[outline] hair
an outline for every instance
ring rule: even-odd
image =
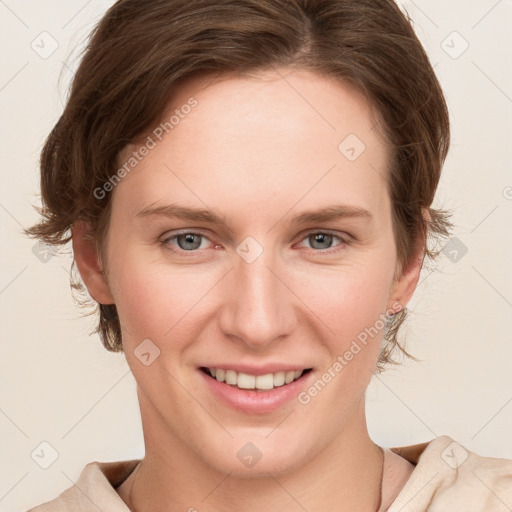
[[[45,141],[40,157],[41,195],[40,221],[24,232],[50,245],[62,245],[72,240],[71,227],[76,221],[87,221],[92,238],[101,250],[109,224],[112,192],[101,198],[94,192],[113,179],[121,150],[160,123],[174,89],[186,79],[214,74],[244,77],[251,73],[284,67],[316,72],[355,88],[378,114],[383,137],[392,152],[386,179],[392,206],[393,233],[400,270],[411,263],[419,247],[431,261],[440,254],[429,243],[450,235],[450,211],[431,208],[450,143],[449,115],[441,87],[423,47],[415,34],[410,16],[390,0],[118,0],[106,13],[92,31],[72,83],[63,113]],[[120,321],[115,306],[82,300],[80,304],[92,304],[99,318],[96,330],[106,348],[116,353],[123,350]],[[390,357],[395,348],[417,361],[399,342],[398,333],[409,311],[405,307],[388,319],[377,365],[378,374],[389,364],[399,364]],[[79,275],[71,278],[71,288],[85,293]]]

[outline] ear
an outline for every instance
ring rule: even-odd
[[[424,240],[421,236],[418,241],[416,250],[408,265],[403,269],[401,275],[393,283],[390,292],[388,304],[388,310],[393,311],[397,309],[392,306],[398,302],[402,307],[401,309],[405,308],[412,296],[417,286],[419,279],[425,255],[424,246]],[[430,215],[428,209],[424,208],[422,212],[424,218],[428,223],[430,220]]]
[[[98,249],[96,243],[91,239],[89,224],[83,221],[74,223],[71,229],[72,233],[72,242],[74,257],[76,264],[82,279],[87,288],[88,292],[95,301],[101,304],[114,304],[115,302],[110,290],[107,280],[103,271]]]

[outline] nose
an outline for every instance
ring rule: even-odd
[[[298,300],[291,289],[290,276],[272,257],[269,251],[264,251],[258,258],[250,263],[241,257],[235,259],[235,265],[224,281],[225,291],[228,300],[224,301],[224,307],[220,317],[220,328],[224,335],[243,344],[253,351],[268,351],[271,346],[286,338],[294,329],[296,322],[296,304]]]

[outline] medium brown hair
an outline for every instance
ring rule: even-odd
[[[449,117],[442,90],[427,56],[413,29],[410,17],[391,0],[120,0],[111,7],[93,30],[74,78],[64,111],[45,142],[40,159],[41,174],[42,220],[25,232],[49,244],[65,244],[71,240],[70,227],[81,219],[90,223],[92,237],[101,249],[109,221],[112,193],[98,200],[94,192],[112,178],[117,168],[117,158],[122,149],[159,124],[174,89],[185,79],[208,74],[241,76],[282,66],[318,72],[351,85],[365,97],[378,114],[383,138],[391,148],[392,156],[386,178],[392,205],[393,229],[400,270],[407,267],[419,246],[431,260],[439,254],[428,242],[449,235],[451,225],[449,211],[431,208],[450,141]],[[100,305],[97,331],[108,351],[123,351],[120,322],[115,305]],[[398,332],[408,313],[405,308],[391,317],[384,334],[384,341],[377,365],[379,373],[387,363],[397,364],[390,356],[395,347],[414,359],[398,341]],[[84,290],[78,277],[71,286]],[[427,209],[431,219],[423,218],[422,208]]]

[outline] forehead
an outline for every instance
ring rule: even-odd
[[[204,207],[276,204],[274,200],[289,208],[299,201],[304,209],[316,206],[320,200],[331,203],[356,203],[367,209],[385,206],[386,198],[379,199],[386,191],[388,149],[376,124],[378,117],[364,97],[351,86],[315,73],[281,68],[241,78],[233,76],[195,78],[184,82],[173,91],[167,110],[162,117],[163,124],[175,117],[171,127],[159,140],[151,129],[144,137],[150,136],[156,144],[118,188],[130,188],[131,204],[134,210],[159,201],[168,203],[177,200]],[[126,147],[120,156],[121,163],[147,139]]]
[[[181,135],[203,146],[213,140],[220,150],[218,135],[222,134],[227,144],[223,148],[243,142],[245,151],[252,145],[258,149],[258,142],[263,141],[268,148],[268,142],[281,146],[283,153],[291,143],[296,154],[304,147],[305,152],[311,153],[311,146],[316,145],[321,150],[338,150],[339,142],[349,135],[357,135],[369,152],[381,149],[375,146],[384,142],[379,131],[380,118],[377,111],[352,84],[311,71],[277,68],[273,70],[261,71],[245,77],[229,75],[217,77],[208,76],[186,80],[175,89],[170,98],[168,108],[163,117],[164,122],[185,107],[192,97],[198,105],[188,114],[179,118],[180,130],[177,125],[172,128],[176,144]],[[298,141],[311,141],[311,143],[297,148]],[[186,131],[193,124],[192,130]]]

